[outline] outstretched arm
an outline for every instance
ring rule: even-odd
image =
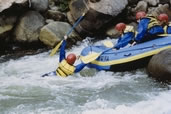
[[[66,51],[65,53],[66,44],[66,40],[64,39],[61,46],[60,50],[60,54],[59,61],[60,63],[64,58],[65,60],[65,55]]]
[[[76,73],[81,71],[87,64],[81,63],[79,64],[74,68],[76,68],[74,72]]]

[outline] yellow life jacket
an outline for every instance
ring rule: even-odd
[[[124,33],[131,32],[135,33],[134,27],[129,25],[127,25],[124,31]]]
[[[126,27],[123,33],[131,32],[135,33],[134,34],[135,36],[136,32],[137,31],[135,31],[133,26],[127,25],[126,26]],[[121,35],[123,36],[124,34]]]
[[[59,67],[56,69],[56,73],[58,76],[67,77],[68,75],[72,75],[74,73],[75,69],[75,67],[67,63],[67,61],[65,59],[60,62],[62,63],[59,63]]]
[[[171,22],[169,22],[169,24],[164,26],[163,28],[164,30],[164,34],[167,34],[167,30],[170,25],[171,27]]]
[[[148,25],[148,29],[149,29],[155,26],[160,26],[159,22],[157,20],[154,16],[150,15],[146,17],[144,17],[150,19],[150,21]]]

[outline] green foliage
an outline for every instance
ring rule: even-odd
[[[59,10],[63,12],[65,12],[69,10],[69,2],[72,0],[59,0],[59,5],[58,3],[59,7]]]

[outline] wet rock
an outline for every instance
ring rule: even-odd
[[[73,21],[74,19],[74,22],[85,12],[86,14],[85,18],[82,20],[79,26],[77,26],[76,30],[81,34],[87,34],[92,35],[97,32],[109,22],[112,18],[116,16],[120,13],[121,13],[123,9],[127,6],[128,2],[127,0],[101,0],[97,2],[94,3],[89,1],[83,0],[76,0],[71,2],[69,8],[70,6],[70,11],[73,18],[72,18],[73,20],[70,21]]]
[[[144,11],[146,12],[148,8],[148,6],[147,2],[143,1],[139,1],[141,2],[138,2],[137,6],[133,9],[133,12]]]
[[[160,0],[143,0],[146,1],[149,5],[153,6],[157,6],[157,4],[158,4]]]
[[[115,30],[113,26],[112,28],[108,29],[106,33],[106,34],[108,37],[117,38],[121,35],[120,34],[116,29]]]
[[[31,0],[31,8],[32,8],[37,11],[42,12],[46,11],[48,9],[49,1],[47,0]]]
[[[42,17],[40,13],[34,11],[30,11],[28,12],[22,17],[20,19],[19,23],[17,25],[14,33],[15,39],[16,40],[19,42],[32,42],[40,40],[38,39],[39,37],[39,33],[42,26],[44,25],[45,21],[43,17]]]
[[[159,0],[159,3],[162,4],[169,4],[170,3],[171,5],[171,1],[169,0]]]
[[[168,14],[169,17],[171,17],[171,12],[170,11],[169,4],[162,4],[164,5],[161,4],[157,7],[153,8],[149,8],[149,13],[151,13],[155,16],[157,16],[162,13],[164,13]]]
[[[72,14],[71,16],[71,12],[67,12],[66,16],[67,14],[67,18],[71,24],[74,24],[75,19],[74,21]]]
[[[46,19],[45,23],[46,21],[46,24],[52,23],[50,22],[54,22],[54,20],[50,19]]]
[[[113,16],[117,16],[120,12],[121,13],[122,10],[125,9],[125,8],[128,3],[128,1],[126,0],[100,0],[99,2],[93,3],[89,2],[89,7],[95,10],[96,11],[101,12],[101,13]]]
[[[1,16],[0,19],[0,35],[1,35],[6,32],[11,31],[13,29],[14,25],[16,22],[17,17],[15,16]]]
[[[128,0],[130,6],[133,5],[137,4],[140,0]]]
[[[153,56],[148,65],[147,69],[149,76],[150,76],[160,81],[169,82],[171,82],[171,49],[167,49],[167,50],[162,51],[159,53]]]
[[[95,3],[101,1],[99,0],[90,0],[90,2]]]
[[[19,4],[23,4],[27,2],[27,0],[1,0],[0,3],[0,12],[1,12],[6,9],[10,8],[14,3]]]
[[[48,10],[46,17],[49,19],[53,19],[55,21],[65,21],[66,20],[66,16],[62,13],[61,12],[52,10]]]
[[[68,23],[62,22],[52,22],[42,28],[40,34],[40,41],[41,41],[46,45],[50,47],[54,47],[56,44],[62,40],[63,40],[63,36],[71,29],[71,27]],[[78,38],[79,36],[74,32],[73,31],[69,37],[69,39]]]

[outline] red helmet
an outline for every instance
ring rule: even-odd
[[[76,59],[76,55],[72,53],[68,55],[66,59],[66,60],[68,64],[73,65]]]
[[[136,20],[138,20],[146,16],[146,13],[143,11],[139,11],[141,12],[137,12],[136,15]]]
[[[115,27],[116,30],[120,31],[124,31],[125,27],[126,29],[126,24],[122,23],[118,23]]]
[[[162,14],[161,14],[158,16],[158,20],[161,21],[169,22],[168,21],[168,15],[164,13]]]

